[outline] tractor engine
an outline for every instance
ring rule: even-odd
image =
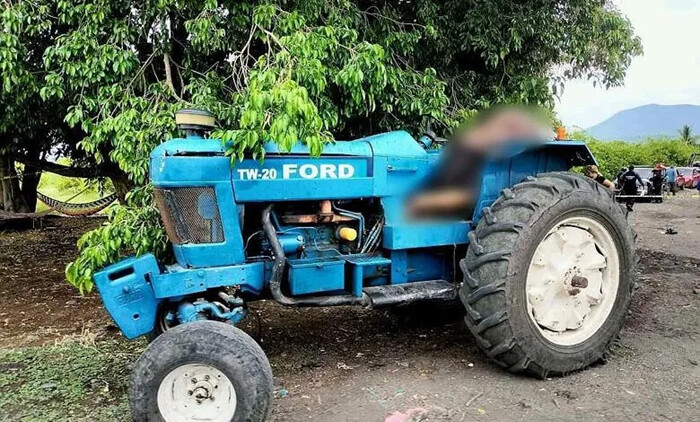
[[[371,199],[337,201],[325,200],[317,202],[293,202],[277,204],[276,211],[277,219],[280,229],[278,238],[288,259],[335,257],[352,254],[376,252],[381,242],[381,230],[383,223],[381,206],[378,201]],[[249,259],[262,255],[269,255],[271,251],[269,241],[260,230],[249,232],[259,226],[259,219],[254,218],[246,224],[251,228],[243,231],[247,235],[245,249]]]
[[[380,202],[375,199],[359,199],[354,200],[295,201],[275,204],[274,224],[277,232],[277,239],[286,258],[288,287],[284,288],[285,292],[293,296],[317,293],[340,292],[345,289],[345,265],[347,260],[354,256],[368,256],[377,252],[382,240],[381,236],[384,220]],[[245,241],[244,249],[248,260],[265,262],[272,261],[275,254],[269,238],[260,227],[260,216],[263,210],[255,206],[247,206],[244,229]],[[376,271],[376,278],[386,276],[386,272]],[[312,273],[317,273],[317,277],[309,277]]]

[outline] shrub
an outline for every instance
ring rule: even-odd
[[[620,169],[631,164],[639,166],[653,166],[659,163],[666,165],[683,166],[688,165],[691,155],[700,151],[699,146],[693,146],[676,139],[665,138],[657,139],[648,139],[640,142],[608,141],[600,141],[581,132],[571,134],[571,138],[585,141],[598,161],[600,172],[609,179],[614,178]]]

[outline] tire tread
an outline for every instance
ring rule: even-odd
[[[492,236],[504,233],[512,234],[517,238],[537,220],[539,216],[555,203],[580,190],[585,190],[607,200],[612,197],[610,193],[600,187],[598,183],[587,178],[567,172],[550,172],[527,178],[522,182],[503,190],[501,196],[489,207],[484,208],[482,212],[483,217],[475,229],[469,233],[470,245],[466,257],[460,261],[464,281],[459,296],[467,311],[465,318],[466,325],[475,337],[478,345],[498,364],[512,372],[523,372],[545,378],[551,371],[540,365],[519,346],[518,340],[509,323],[506,300],[493,300],[494,296],[505,291],[506,280],[495,276],[501,262],[510,260],[512,250],[506,249],[513,247],[517,242],[507,245],[496,245],[493,251],[495,240],[489,241]],[[517,221],[509,221],[509,215],[518,215],[522,217]],[[614,206],[611,212],[619,212],[619,208]],[[477,272],[490,275],[478,277]],[[584,364],[571,370],[583,369]]]

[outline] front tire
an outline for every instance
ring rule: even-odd
[[[483,215],[475,230],[469,233],[470,242],[467,255],[460,263],[464,276],[460,297],[467,311],[465,321],[480,347],[497,363],[513,372],[525,372],[543,377],[549,374],[564,374],[584,368],[601,359],[621,328],[629,308],[633,289],[636,258],[634,250],[634,235],[622,211],[605,188],[586,178],[569,173],[546,173],[504,190],[500,198],[483,211]]]
[[[225,323],[213,321],[198,321],[177,326],[168,330],[154,340],[136,362],[132,374],[130,401],[133,419],[137,422],[146,421],[186,422],[204,420],[215,422],[265,421],[269,413],[273,382],[272,371],[263,351],[253,339],[239,329]]]

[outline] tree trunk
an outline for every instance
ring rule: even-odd
[[[21,193],[26,205],[31,212],[35,212],[37,203],[37,191],[41,176],[41,170],[35,167],[25,166],[25,173],[22,178]]]
[[[127,175],[120,171],[110,175],[109,177],[112,182],[117,198],[121,204],[126,204],[126,194],[134,187],[133,183],[129,180]]]
[[[21,192],[28,209],[32,212],[36,212],[37,196],[37,189],[40,181],[42,168],[36,166],[25,164],[24,169],[21,186]],[[43,154],[38,150],[33,150],[29,152],[29,157],[35,160],[39,160]]]
[[[0,154],[0,189],[2,197],[2,209],[7,212],[11,213],[26,212],[31,212],[26,203],[21,191],[18,177],[15,168],[15,162],[11,157],[5,154]]]

